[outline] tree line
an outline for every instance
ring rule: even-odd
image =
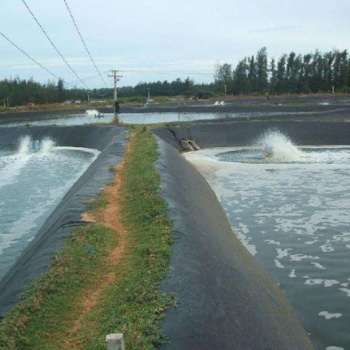
[[[215,71],[215,81],[226,93],[235,94],[267,93],[278,94],[293,93],[291,94],[308,93],[350,92],[350,58],[347,50],[341,51],[337,50],[321,53],[318,49],[313,53],[309,53],[304,55],[298,54],[292,51],[288,54],[284,54],[278,59],[272,58],[270,61],[267,56],[267,50],[264,46],[254,55],[245,58],[240,61],[234,69],[231,64],[217,65]]]
[[[114,96],[114,88],[103,88],[90,90],[75,88],[65,88],[63,79],[59,79],[57,83],[50,81],[46,84],[41,84],[31,79],[27,80],[18,78],[13,79],[8,79],[0,80],[0,106],[7,107],[32,104],[43,104],[62,103],[66,101],[76,101],[78,100],[83,102],[103,100],[113,100]],[[118,98],[134,98],[138,100],[142,99],[145,100],[149,97],[166,96],[176,96],[181,95],[190,96],[197,95],[203,92],[215,92],[215,88],[214,83],[208,84],[196,84],[193,80],[188,78],[184,80],[178,79],[172,82],[164,81],[160,81],[151,83],[141,82],[135,86],[118,87]]]
[[[26,80],[17,79],[6,79],[0,81],[0,102],[4,107],[23,105],[30,103],[41,104],[63,102],[65,97],[64,84],[62,79],[58,80],[57,84],[49,81],[47,84],[40,84],[32,79]]]
[[[176,96],[181,95],[188,96],[207,97],[218,94],[259,94],[263,93],[282,94],[350,92],[350,57],[347,50],[341,51],[335,49],[331,51],[323,53],[317,50],[313,53],[303,54],[297,54],[293,51],[278,58],[268,59],[267,50],[264,46],[256,54],[245,58],[238,62],[235,68],[229,63],[216,65],[213,82],[205,84],[198,84],[188,77],[184,80],[179,78],[173,81],[141,82],[134,86],[126,86],[118,88],[118,97],[123,98],[131,98],[140,97],[144,98],[160,96]],[[67,88],[61,78],[57,83],[50,81],[46,84],[40,84],[32,79],[26,80],[16,78],[0,80],[0,106],[12,106],[25,105],[29,103],[39,104],[60,103],[69,100],[73,101],[78,100],[82,101],[97,100],[112,100],[114,95],[113,88],[105,88],[89,90],[76,88]]]

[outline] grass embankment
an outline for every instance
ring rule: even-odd
[[[122,166],[116,169],[116,176],[114,181],[93,204],[92,216],[98,219],[104,216],[110,218],[114,215],[121,218],[117,226],[96,223],[74,231],[66,241],[62,250],[55,258],[48,272],[35,281],[25,293],[20,304],[12,311],[0,325],[0,349],[105,349],[105,336],[109,333],[120,332],[124,334],[127,350],[136,349],[152,349],[164,340],[159,330],[159,321],[164,315],[164,311],[173,302],[172,297],[159,292],[158,285],[167,272],[171,250],[171,223],[168,218],[166,204],[158,193],[160,181],[159,176],[154,167],[154,163],[158,157],[156,141],[148,131],[140,130],[134,133]],[[117,193],[113,198],[113,186],[119,181]],[[118,198],[118,206],[110,202]]]

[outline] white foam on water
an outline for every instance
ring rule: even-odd
[[[236,231],[237,236],[245,247],[250,253],[250,254],[254,256],[256,253],[256,247],[252,244],[250,242],[250,238],[247,236],[249,232],[249,230],[247,226],[243,224],[240,225],[240,229],[237,233]]]
[[[291,278],[296,278],[296,274],[295,269],[292,269],[289,275],[287,276]]]
[[[53,140],[49,138],[44,138],[41,143],[40,152],[44,153],[48,153],[52,151],[56,145],[56,142]]]
[[[25,215],[19,215],[18,219],[14,222],[10,226],[5,235],[0,235],[1,241],[0,254],[8,248],[15,242],[19,240],[24,234],[33,229],[37,227],[37,221],[43,214],[47,209],[51,207],[57,203],[58,198],[68,191],[71,186],[71,182],[67,181],[59,187],[51,190],[45,195],[45,200],[37,201],[39,200],[32,200],[32,205],[26,208]],[[32,240],[35,237],[31,237],[27,242]]]
[[[86,110],[85,114],[90,117],[97,117],[101,114],[100,113],[98,110],[94,109],[88,109],[90,110]]]
[[[319,239],[314,239],[316,240],[309,241],[305,241],[304,244],[307,245],[312,245],[320,241],[317,240]]]
[[[346,293],[347,297],[350,297],[350,289],[346,288],[339,288],[339,290],[345,293]]]
[[[321,249],[323,253],[330,253],[335,251],[335,250],[331,244],[330,243],[326,243],[326,244],[320,246],[320,250]]]
[[[92,154],[92,155],[97,156],[100,152],[99,150],[81,147],[62,146],[58,146],[54,148],[57,150],[64,150],[79,151]]]
[[[277,257],[275,258],[280,259],[288,256],[289,254],[288,252],[292,250],[291,248],[287,248],[283,249],[278,248],[276,249],[277,253]]]
[[[307,259],[314,260],[318,260],[321,258],[318,256],[313,256],[301,254],[292,254],[294,255],[290,255],[290,261],[301,261]]]
[[[335,285],[339,284],[340,282],[335,280],[323,279],[320,278],[316,279],[306,279],[305,282],[306,285],[322,285],[327,288],[332,286]]]
[[[30,158],[29,156],[8,155],[8,156],[3,157],[3,164],[0,170],[0,177],[1,181],[0,184],[0,188],[11,184],[16,182],[17,178],[20,174],[22,170],[26,165],[29,162]]]
[[[332,236],[332,239],[335,241],[346,242],[350,242],[350,232],[343,232],[337,235]]]
[[[81,175],[85,172],[87,168],[96,158],[100,152],[92,149],[68,147],[55,147],[55,142],[49,139],[40,140],[41,148],[36,152],[30,148],[32,144],[30,138],[25,138],[20,144],[19,151],[15,154],[4,157],[6,165],[0,169],[0,176],[5,175],[0,184],[0,257],[3,262],[3,266],[0,265],[0,275],[3,274],[9,263],[34,237],[37,231],[59,202]]]
[[[33,150],[32,140],[30,136],[27,135],[20,138],[18,150],[18,154],[27,154],[32,152]]]
[[[343,190],[350,186],[350,150],[349,146],[324,147],[297,146],[280,134],[270,135],[266,133],[264,143],[241,147],[206,149],[184,154],[186,158],[202,173],[216,194],[225,210],[234,232],[244,245],[248,244],[254,247],[254,256],[283,288],[294,306],[312,328],[311,334],[318,334],[324,347],[335,344],[343,345],[347,335],[350,312],[349,304],[345,301],[350,295],[348,272],[350,241],[350,218],[349,214],[350,202],[350,194]],[[343,305],[342,312],[345,316],[332,320],[332,329],[326,329],[318,315],[320,310],[336,310],[338,304]],[[263,144],[278,157],[265,159],[262,151]],[[308,299],[307,305],[301,301],[305,295]],[[337,343],[338,338],[344,339]]]
[[[46,137],[42,139],[37,139],[33,140],[31,136],[27,135],[20,137],[18,146],[17,155],[26,155],[31,154],[34,152],[38,152],[47,153],[53,150],[56,145],[56,142],[50,138]]]
[[[12,184],[16,182],[22,171],[33,158],[35,155],[35,153],[49,153],[54,149],[55,143],[54,141],[48,138],[43,139],[42,141],[38,140],[34,141],[32,139],[30,136],[26,135],[19,139],[18,147],[16,152],[6,156],[2,157],[2,161],[0,171],[0,188]]]
[[[320,311],[318,315],[323,317],[327,320],[332,320],[330,319],[338,318],[342,317],[342,314],[340,313],[331,313],[327,311]]]
[[[295,145],[288,136],[277,130],[268,130],[256,139],[253,144],[249,146],[229,147],[228,148],[220,147],[192,152],[186,153],[186,158],[191,161],[202,162],[207,160],[208,162],[218,161],[226,163],[245,163],[257,165],[260,164],[274,164],[278,165],[287,164],[299,164],[312,165],[314,169],[316,164],[321,165],[350,165],[350,147],[346,145],[342,146],[319,146]],[[316,197],[310,200],[317,200]]]
[[[295,146],[289,138],[284,134],[277,130],[269,130],[262,135],[254,144],[262,149],[262,155],[270,161],[270,162],[283,163],[295,162],[305,157],[305,154]]]
[[[325,268],[322,264],[314,262],[312,262],[310,263],[318,269],[325,270],[326,270],[326,266]]]
[[[277,268],[284,269],[285,267],[284,266],[279,260],[275,259],[274,260],[275,265]]]
[[[276,245],[280,246],[282,244],[278,241],[272,240],[265,240],[265,242],[266,242],[270,245]]]

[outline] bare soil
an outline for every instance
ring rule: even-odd
[[[115,167],[115,175],[113,183],[104,188],[103,192],[106,194],[107,204],[104,208],[96,212],[87,212],[83,214],[83,220],[93,223],[97,223],[110,229],[115,233],[115,245],[103,263],[103,268],[100,269],[100,273],[94,284],[89,287],[79,299],[82,302],[79,308],[80,312],[76,316],[76,318],[66,339],[63,345],[63,349],[83,349],[79,341],[76,336],[81,328],[84,316],[93,311],[103,291],[111,284],[116,283],[118,266],[125,257],[125,248],[127,244],[127,231],[121,220],[120,207],[120,191],[123,181],[122,170],[126,161],[124,160]],[[128,144],[126,151],[127,154],[130,148]]]

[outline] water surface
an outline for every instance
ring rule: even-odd
[[[197,166],[204,175],[216,193],[226,213],[233,230],[249,251],[261,264],[276,281],[284,291],[300,316],[307,330],[322,349],[350,349],[350,326],[350,218],[349,214],[350,202],[350,155],[350,147],[297,147],[283,134],[276,132],[269,132],[264,135],[252,146],[230,149],[212,149],[189,153],[185,156]]]
[[[4,149],[0,151],[0,280],[19,256],[23,250],[34,237],[40,228],[78,178],[82,175],[97,156],[99,151],[80,148],[56,147],[54,140],[48,139],[41,140],[40,144],[28,136],[20,139],[17,151]]]

